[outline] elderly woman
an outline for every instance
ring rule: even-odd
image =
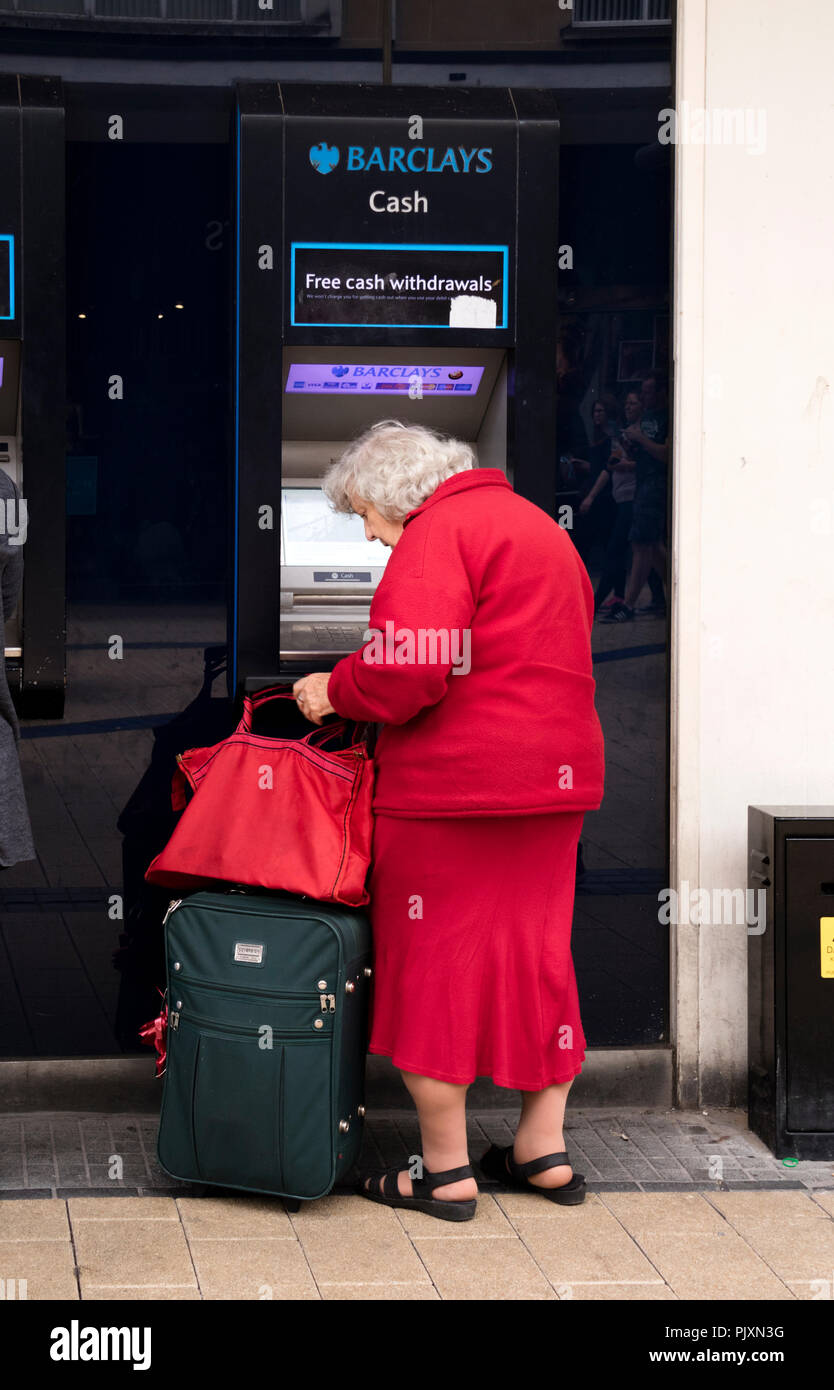
[[[374,1201],[462,1221],[475,1216],[477,1186],[466,1147],[466,1089],[479,1074],[522,1094],[522,1112],[513,1146],[488,1149],[479,1166],[489,1177],[567,1205],[584,1200],[584,1178],[573,1172],[564,1148],[563,1121],[567,1094],[586,1054],[570,945],[578,841],[585,811],[600,806],[603,787],[603,740],[595,708],[590,647],[593,601],[591,583],[566,531],[536,506],[516,495],[500,469],[475,467],[471,448],[425,428],[384,420],[353,442],[323,480],[324,491],[337,510],[361,515],[368,539],[377,538],[393,551],[371,605],[369,642],[326,673],[309,674],[293,685],[300,709],[315,724],[331,713],[384,725],[376,743],[375,828],[370,886],[374,955],[370,1052],[389,1056],[401,1073],[418,1111],[423,1155],[408,1168],[363,1176],[358,1191]]]

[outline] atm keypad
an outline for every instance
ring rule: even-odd
[[[331,625],[317,624],[312,625],[292,623],[282,624],[282,646],[290,650],[306,651],[311,650],[352,652],[359,648],[363,642],[366,626]]]

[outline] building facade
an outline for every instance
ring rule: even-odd
[[[606,801],[585,823],[573,944],[590,1053],[575,1096],[703,1106],[746,1104],[746,956],[750,920],[734,911],[693,912],[695,896],[745,890],[747,804],[831,801],[827,617],[834,489],[828,457],[832,431],[824,308],[831,291],[824,232],[831,183],[815,152],[826,148],[825,45],[833,21],[816,5],[812,35],[770,0],[705,0],[449,5],[310,0],[6,0],[0,6],[0,71],[17,80],[54,78],[65,143],[66,497],[66,699],[60,710],[23,710],[22,759],[39,859],[5,871],[0,889],[7,997],[0,1074],[15,1105],[37,1078],[50,1103],[68,1076],[137,1077],[149,1068],[135,1034],[153,1004],[159,906],[138,885],[153,842],[155,728],[189,709],[203,686],[202,728],[220,727],[230,568],[228,477],[233,441],[234,274],[233,119],[235,84],[247,81],[547,89],[559,108],[558,351],[552,365],[559,427],[553,514],[570,527],[599,591],[615,514],[581,508],[589,489],[581,462],[639,413],[668,421],[667,556],[632,623],[594,625],[595,675],[608,752]],[[760,359],[766,346],[780,355],[779,388]],[[27,635],[7,628],[7,660],[13,665]],[[126,384],[117,409],[106,385],[116,375]]]

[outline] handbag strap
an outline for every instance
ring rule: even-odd
[[[316,727],[307,735],[299,741],[308,745],[322,747],[333,738],[339,738],[343,737],[350,721],[340,719],[337,723]],[[356,736],[353,742],[361,742],[361,736]]]
[[[242,717],[237,728],[237,732],[251,732],[253,713],[263,705],[276,700],[286,699],[294,702],[295,698],[292,693],[292,685],[282,682],[262,689],[256,692],[247,692],[244,696]]]
[[[292,683],[281,682],[244,695],[243,714],[236,732],[252,732],[252,720],[254,713],[264,705],[277,700],[289,700],[295,703],[295,697],[292,692]],[[355,722],[354,742],[360,743],[365,741],[368,730],[367,723],[346,720],[341,717],[337,722],[313,728],[310,733],[296,741],[313,746],[322,746],[333,738],[342,737],[350,722]]]

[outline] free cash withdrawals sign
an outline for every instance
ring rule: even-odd
[[[0,319],[14,319],[15,315],[14,274],[14,237],[9,234],[0,235]]]
[[[508,246],[498,245],[296,242],[291,244],[291,319],[293,326],[364,326],[506,328],[508,320]]]

